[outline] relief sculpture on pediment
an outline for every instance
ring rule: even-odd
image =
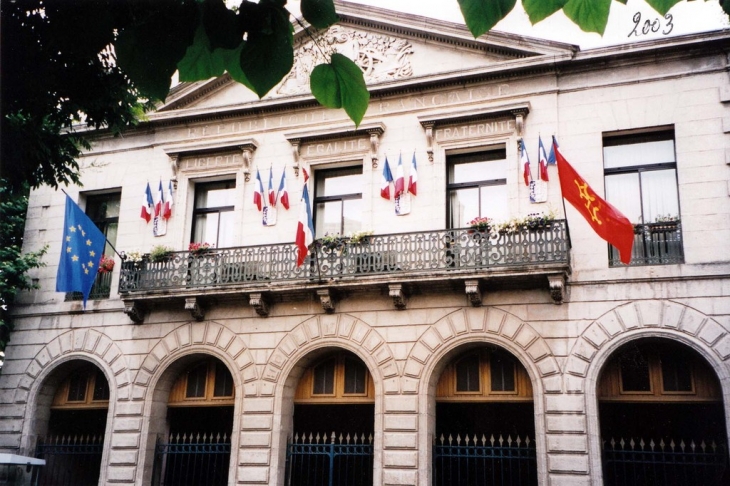
[[[334,26],[327,31],[301,44],[295,51],[296,56],[293,68],[277,90],[278,94],[286,95],[302,93],[309,89],[309,75],[316,65],[326,62],[331,54],[337,52],[353,60],[363,71],[366,84],[413,76],[413,71],[409,56],[413,51],[413,47],[408,41],[390,36],[345,28],[341,26]]]

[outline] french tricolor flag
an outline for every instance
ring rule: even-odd
[[[547,168],[548,160],[545,149],[542,142],[541,137],[539,137],[539,178],[544,181],[548,181],[548,172]]]
[[[417,182],[418,178],[417,173],[417,165],[415,151],[414,152],[412,159],[409,177],[408,191],[415,196],[417,195]]]
[[[152,217],[154,204],[150,187],[148,182],[144,196],[143,194],[143,199],[141,209],[141,217],[146,220],[147,223],[149,223]]]
[[[523,175],[524,181],[526,186],[529,186],[529,183],[532,178],[530,170],[530,163],[528,155],[525,146],[524,141],[520,139],[520,150],[521,154],[520,156],[520,160],[524,167],[523,171]]]
[[[257,168],[256,184],[253,201],[257,207],[260,212],[262,210],[263,200],[263,186],[259,171]]]
[[[163,208],[164,202],[164,197],[163,188],[161,180],[160,180],[157,193],[155,198],[154,207],[154,215],[156,218],[161,216]]]
[[[173,186],[172,181],[169,181],[164,199],[163,218],[168,219],[172,216],[173,200]]]
[[[285,209],[289,209],[290,205],[289,201],[289,197],[286,183],[285,174],[286,170],[283,170],[281,179],[276,198],[278,200],[280,200]]]
[[[276,205],[276,194],[273,187],[273,168],[270,168],[270,174],[268,188],[268,196],[269,204],[273,207],[277,206]]]
[[[300,211],[297,228],[295,242],[298,249],[297,263],[297,267],[301,266],[304,262],[308,253],[308,247],[314,242],[314,229],[307,185],[305,181],[303,189],[302,198],[300,204]],[[308,179],[307,172],[304,170],[305,180]]]
[[[393,181],[393,176],[389,164],[388,160],[386,155],[384,166],[382,173],[381,185],[381,189],[380,194],[385,199],[390,200],[390,185]]]
[[[402,163],[402,156],[399,155],[399,160],[396,172],[395,183],[395,191],[394,196],[397,197],[405,192],[405,184],[404,173]]]

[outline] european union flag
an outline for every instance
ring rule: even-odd
[[[106,240],[104,235],[74,201],[67,194],[64,224],[63,243],[57,275],[56,292],[81,292],[83,296],[83,304],[84,308],[98,271],[99,262],[103,254]]]

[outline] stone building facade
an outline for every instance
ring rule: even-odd
[[[353,473],[357,479],[334,479],[334,484],[413,485],[459,484],[455,474],[506,473],[504,484],[578,485],[633,484],[614,470],[617,449],[648,450],[649,445],[618,445],[618,441],[702,441],[721,450],[715,469],[692,472],[726,479],[730,381],[730,88],[728,84],[730,33],[719,31],[582,51],[574,46],[493,32],[474,41],[463,26],[339,2],[340,24],[314,41],[300,32],[294,70],[261,101],[227,77],[179,86],[147,122],[117,138],[101,134],[81,160],[83,187],[67,191],[127,256],[163,243],[176,251],[159,261],[119,261],[84,311],[74,296],[54,292],[66,196],[47,187],[32,191],[24,239],[30,251],[49,244],[48,266],[34,273],[41,290],[19,294],[14,311],[15,328],[0,381],[0,451],[30,455],[59,437],[99,435],[95,473],[75,483],[108,484],[170,484],[177,480],[172,470],[174,434],[224,434],[218,471],[199,484],[289,484],[320,484],[295,467],[304,463],[331,474]],[[531,203],[517,143],[523,139],[531,158],[532,178],[538,179],[538,139],[548,148],[554,134],[563,154],[594,189],[627,214],[637,230],[632,265],[623,265],[574,208],[563,206],[556,167],[548,166],[545,203]],[[363,122],[356,128],[341,111],[322,109],[307,92],[308,71],[329,48],[350,56],[363,68],[372,98]],[[305,168],[308,172],[317,236],[367,231],[362,242],[341,239],[316,245],[304,265],[297,267],[294,242]],[[155,193],[158,185],[174,185],[172,214],[161,237],[138,213],[147,182]],[[295,444],[358,443],[366,459],[315,467]],[[379,192],[385,162],[397,177],[400,158],[407,183],[417,159],[417,194],[402,202],[401,215]],[[271,170],[274,190],[285,172],[291,208],[280,205],[266,227],[252,199],[260,173],[265,195]],[[470,226],[472,217],[513,218],[554,211],[557,218],[535,231],[524,223],[502,233],[494,222],[490,234]],[[469,444],[482,454],[519,452],[519,459],[463,465]],[[214,250],[188,252],[190,242],[214,243]]]

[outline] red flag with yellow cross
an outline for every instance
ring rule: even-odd
[[[557,160],[558,172],[563,198],[572,204],[588,222],[599,236],[618,249],[622,263],[628,265],[631,260],[634,237],[634,228],[630,221],[617,209],[594,192],[588,184],[567,161],[558,150],[557,143],[553,139],[553,149]]]

